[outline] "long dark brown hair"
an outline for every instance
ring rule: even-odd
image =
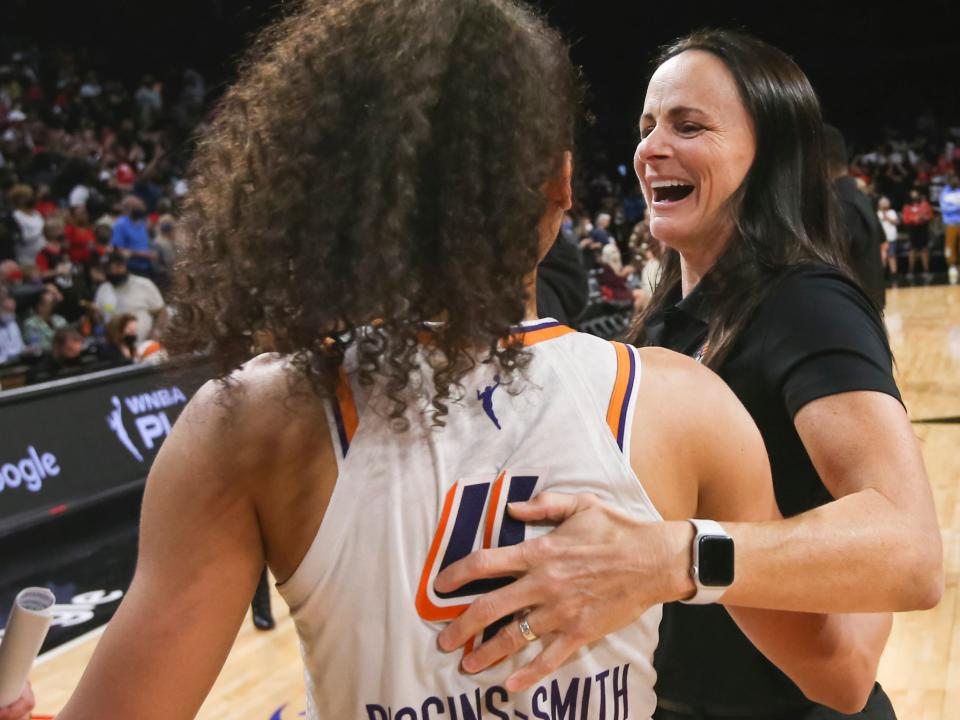
[[[741,99],[752,120],[756,145],[754,162],[727,205],[734,219],[733,236],[713,267],[700,281],[708,316],[708,333],[704,362],[715,369],[720,366],[774,281],[789,269],[810,262],[827,263],[847,272],[847,265],[837,226],[835,204],[825,154],[824,125],[818,98],[804,73],[787,54],[753,37],[734,31],[708,29],[697,31],[665,48],[655,62],[656,67],[682,52],[697,50],[709,52],[724,62],[737,83]],[[663,259],[661,279],[651,301],[635,322],[630,335],[635,344],[646,345],[645,322],[655,312],[662,310],[671,291],[679,284],[681,272],[679,252],[669,248]]]
[[[559,172],[564,151],[572,148],[578,79],[562,39],[535,14],[512,0],[306,0],[259,38],[217,110],[213,127],[201,140],[193,162],[176,277],[175,314],[165,341],[175,352],[209,351],[223,377],[254,354],[254,335],[270,337],[276,350],[289,355],[319,395],[330,393],[345,349],[356,346],[361,384],[384,378],[392,416],[401,426],[418,366],[417,336],[425,321],[444,319],[434,330],[432,399],[436,419],[446,413],[446,402],[463,390],[457,381],[479,361],[497,363],[506,382],[528,357],[518,346],[498,343],[523,316],[527,296],[524,279],[538,262],[538,222],[546,208],[542,186]]]

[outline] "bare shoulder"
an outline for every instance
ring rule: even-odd
[[[640,349],[641,369],[641,391],[654,399],[669,400],[670,407],[662,407],[670,417],[677,416],[682,418],[685,411],[701,408],[706,404],[738,402],[726,383],[712,371],[689,357],[667,349],[651,347]]]
[[[193,452],[215,461],[219,467],[230,470],[223,476],[256,477],[276,469],[274,465],[285,457],[284,450],[302,450],[311,436],[313,440],[326,434],[326,419],[322,402],[299,372],[290,363],[288,357],[275,353],[265,353],[252,359],[222,380],[210,380],[199,389],[178,421],[170,440],[187,443]]]
[[[714,372],[686,356],[660,348],[641,349],[641,378],[636,406],[637,420],[644,418],[644,433],[634,433],[631,448],[631,462],[661,513],[667,518],[689,517],[692,512],[709,512],[708,517],[726,517],[733,490],[726,468],[747,468],[749,477],[763,480],[770,476],[761,436],[750,415],[724,381]]]

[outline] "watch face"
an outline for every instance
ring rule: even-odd
[[[698,573],[700,583],[705,586],[726,587],[732,584],[734,577],[734,544],[732,538],[719,536],[705,536],[700,538],[698,552]]]

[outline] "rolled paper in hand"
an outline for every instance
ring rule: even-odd
[[[22,590],[17,596],[7,624],[3,640],[0,644],[0,708],[9,705],[19,699],[25,687],[31,667],[43,643],[53,617],[52,608],[55,603],[55,598],[52,592],[45,588],[34,587]]]

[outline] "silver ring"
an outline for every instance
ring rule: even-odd
[[[530,610],[524,610],[519,618],[519,630],[523,637],[529,642],[537,641],[538,637],[531,629],[528,622],[528,617],[530,613]]]

